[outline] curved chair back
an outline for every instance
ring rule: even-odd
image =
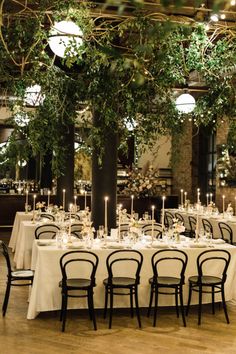
[[[121,223],[120,227],[120,231],[123,232],[128,232],[130,224],[129,226],[129,223]]]
[[[38,239],[53,239],[55,238],[57,233],[60,229],[59,227],[54,224],[45,224],[38,226],[35,230],[35,238]]]
[[[161,237],[162,235],[162,225],[158,223],[154,223],[153,225],[153,229],[154,237],[157,238]],[[151,235],[152,233],[152,224],[151,223],[144,225],[142,228],[142,230],[143,234],[147,235]]]
[[[136,285],[138,285],[140,281],[140,273],[143,261],[143,255],[139,251],[135,250],[116,250],[111,253],[106,259],[106,263],[108,274],[108,283],[112,284],[112,280],[113,276],[131,277],[135,278]]]
[[[95,276],[99,260],[97,255],[91,251],[81,250],[72,251],[68,252],[61,256],[60,261],[60,265],[62,276],[62,287],[66,286],[66,282],[69,277],[70,279],[70,273],[73,267],[73,275],[72,279],[75,278],[82,278],[80,279],[89,278],[90,280],[90,284],[93,288],[96,284]]]
[[[179,220],[179,221],[183,223],[184,226],[185,224],[185,222],[184,218],[180,213],[176,212],[175,214],[175,218]]]
[[[72,213],[74,214],[68,214],[68,212],[65,216],[65,220],[73,219],[76,220],[80,220],[80,216],[77,214]]]
[[[202,220],[203,228],[205,232],[210,233],[213,235],[213,227],[211,223],[208,219],[204,219],[204,217]]]
[[[41,213],[41,219],[47,219],[53,221],[55,221],[55,217],[51,214],[47,213]]]
[[[83,226],[83,224],[81,223],[72,223],[71,226],[71,234],[76,237],[80,239],[82,238],[81,233]]]
[[[193,236],[195,233],[197,221],[195,217],[193,216],[189,216],[189,221],[190,229]]]
[[[8,277],[11,277],[11,271],[12,271],[11,267],[11,263],[9,255],[7,246],[5,244],[1,239],[0,242],[0,251],[4,257],[6,261],[8,273]]]
[[[167,211],[165,211],[164,218],[164,220],[165,226],[169,228],[170,227],[173,225],[173,221],[174,215],[171,213]]]
[[[233,244],[233,231],[231,227],[227,224],[223,222],[219,222],[219,225],[218,223],[220,230],[222,239],[229,243]]]
[[[185,280],[185,272],[188,260],[188,256],[184,251],[175,249],[164,249],[158,251],[153,254],[151,261],[153,271],[154,281],[160,276],[172,277],[176,277],[180,279],[180,284],[184,284]]]
[[[200,283],[201,283],[201,279],[204,275],[208,276],[213,275],[218,277],[222,279],[223,284],[226,280],[227,276],[227,271],[230,261],[231,257],[230,253],[226,250],[220,249],[213,249],[211,250],[207,250],[200,253],[197,259],[198,278]],[[213,261],[215,266],[210,268],[215,270],[216,270],[217,273],[213,274],[209,274],[209,271],[210,267],[209,266]]]

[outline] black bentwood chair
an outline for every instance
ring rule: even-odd
[[[98,257],[95,253],[88,251],[82,250],[77,251],[71,251],[64,254],[60,259],[60,266],[62,275],[62,279],[59,283],[59,285],[62,289],[62,302],[60,319],[62,322],[62,332],[64,332],[65,328],[67,312],[67,308],[68,298],[80,298],[85,297],[87,298],[89,313],[90,320],[93,320],[94,329],[97,330],[95,315],[93,297],[93,289],[96,285],[95,277],[98,264]],[[69,273],[73,266],[73,274],[79,275],[77,276],[70,277]]]
[[[185,226],[185,221],[183,216],[179,213],[177,213],[179,212],[175,213],[175,218],[179,220],[181,223],[182,221],[183,226]],[[192,237],[192,234],[190,229],[188,229],[185,227],[185,232],[184,230],[183,235],[187,236],[188,237]]]
[[[53,239],[55,238],[57,233],[60,229],[59,227],[54,224],[44,224],[40,226],[38,226],[35,230],[35,239]]]
[[[195,233],[196,229],[197,219],[193,216],[189,216],[189,220],[190,230],[191,237],[195,237]]]
[[[227,224],[223,222],[219,222],[219,225],[218,223],[220,230],[221,234],[221,238],[225,241],[231,244],[233,244],[233,231],[231,227]]]
[[[0,240],[0,251],[5,258],[7,266],[8,271],[7,278],[7,285],[4,299],[2,307],[2,315],[5,316],[7,310],[10,294],[11,286],[31,286],[33,282],[34,273],[30,270],[21,270],[13,271],[11,267],[11,264],[7,246],[6,246],[2,240]]]
[[[53,221],[55,221],[55,217],[51,214],[47,213],[41,213],[40,217],[41,215],[41,219],[47,219]]]
[[[107,269],[108,273],[108,278],[104,279],[103,283],[105,287],[105,299],[104,318],[106,318],[107,309],[108,303],[108,296],[110,299],[110,307],[109,330],[112,326],[113,302],[114,295],[129,295],[130,299],[131,317],[133,317],[133,297],[135,298],[135,302],[136,312],[137,317],[139,326],[141,329],[141,322],[139,310],[138,299],[138,286],[140,282],[140,273],[143,261],[143,255],[139,251],[135,250],[118,250],[113,252],[107,257],[106,262]],[[128,292],[124,291],[128,289]]]
[[[152,224],[150,223],[148,224],[147,224],[142,227],[142,231],[144,235],[151,235],[152,233],[152,229],[153,231],[155,239],[156,238],[161,238],[162,236],[162,225],[157,223],[154,223],[152,227]]]
[[[212,298],[212,313],[215,313],[215,293],[221,293],[221,297],[224,311],[227,323],[229,323],[229,317],[228,317],[225,299],[224,286],[227,276],[227,270],[230,262],[231,256],[229,252],[225,250],[219,249],[213,250],[207,250],[201,253],[200,254],[197,259],[197,265],[198,275],[192,276],[188,279],[189,283],[189,294],[186,315],[188,315],[189,309],[190,307],[192,291],[198,292],[199,299],[198,304],[198,325],[202,324],[201,323],[202,297],[202,293],[210,293]],[[214,269],[218,269],[218,273],[214,273]],[[214,264],[214,267],[209,267]]]
[[[212,236],[213,234],[213,227],[211,223],[208,219],[204,219],[203,217],[202,221],[203,227],[205,232],[210,233]]]
[[[171,212],[165,211],[164,216],[164,222],[166,227],[170,228],[173,224],[173,220],[174,216]]]
[[[154,295],[154,313],[153,326],[156,327],[156,320],[157,314],[158,300],[159,294],[170,295],[175,295],[175,301],[177,317],[179,317],[178,296],[180,300],[180,307],[184,326],[186,326],[184,311],[183,300],[183,286],[185,282],[185,272],[188,260],[188,256],[184,251],[172,249],[168,249],[164,250],[160,250],[154,253],[152,257],[151,261],[153,272],[153,277],[148,280],[151,286],[150,299],[148,311],[148,318],[150,315]],[[174,291],[170,291],[171,288]]]

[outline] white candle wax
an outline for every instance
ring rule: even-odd
[[[75,209],[76,211],[77,203],[77,196],[74,196],[74,203]]]
[[[225,211],[225,195],[223,195],[222,198],[222,205],[223,215]]]
[[[63,210],[65,210],[65,195],[66,191],[67,190],[63,189]]]
[[[183,206],[183,191],[184,193],[183,189],[180,190],[181,194],[181,206]]]
[[[155,207],[153,204],[152,209],[152,227],[151,231],[152,243],[154,239],[154,211]]]
[[[86,209],[87,205],[87,191],[84,191],[84,198],[85,196],[84,201],[84,209]]]
[[[184,192],[184,204],[186,207],[187,201],[187,192]]]
[[[108,197],[105,197],[104,199],[105,203],[104,210],[104,221],[105,235],[107,235],[108,231],[108,214],[107,216],[108,210]]]
[[[28,203],[28,188],[26,191],[26,202],[25,200],[26,207],[27,209]]]
[[[197,213],[196,227],[195,232],[195,237],[196,241],[198,241],[199,233],[199,213]]]
[[[121,237],[121,214],[122,206],[120,203],[119,207],[119,211],[118,224],[118,239],[120,243]]]
[[[207,200],[207,207],[209,203],[209,194],[207,192],[206,196]]]
[[[200,203],[200,190],[198,187],[197,192],[197,203]]]
[[[212,199],[213,195],[214,194],[210,193],[210,203],[212,203]]]
[[[49,189],[48,192],[48,202],[47,203],[49,208],[50,202],[50,195],[51,193]]]
[[[33,212],[35,212],[36,200],[36,195],[33,195]]]
[[[165,207],[165,196],[163,196],[162,199],[162,232],[164,229],[164,221]]]
[[[133,215],[133,205],[134,199],[134,195],[131,195],[131,218]]]

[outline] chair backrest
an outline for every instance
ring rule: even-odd
[[[71,219],[80,220],[80,216],[77,214],[72,213],[74,214],[68,214],[68,212],[65,216],[65,220],[69,220],[71,217]]]
[[[179,221],[183,223],[184,226],[185,224],[185,222],[184,218],[180,213],[176,212],[175,214],[175,218],[179,220]]]
[[[5,244],[1,239],[0,242],[0,251],[5,258],[7,266],[8,272],[8,276],[12,275],[11,274],[11,263],[9,255],[7,246]]]
[[[47,219],[53,221],[55,221],[55,217],[51,214],[47,213],[41,213],[41,215],[40,215],[42,219]]]
[[[204,219],[203,217],[202,222],[204,231],[212,234],[213,236],[213,227],[211,223],[208,219]]]
[[[173,225],[173,221],[174,215],[171,213],[167,211],[165,211],[164,218],[164,220],[165,226],[169,228],[170,227]]]
[[[154,253],[151,259],[154,281],[159,276],[169,276],[176,277],[180,279],[181,284],[184,284],[185,280],[185,272],[188,260],[188,256],[187,255],[184,251],[175,249],[164,249],[158,251]]]
[[[72,223],[71,226],[71,234],[76,237],[81,239],[82,237],[81,232],[83,227],[83,223]]]
[[[97,255],[91,251],[81,250],[72,251],[68,252],[61,256],[60,261],[60,265],[62,276],[62,282],[64,286],[67,279],[71,277],[74,278],[89,278],[91,281],[91,285],[95,287],[96,281],[95,276],[99,260]]]
[[[162,225],[158,223],[154,223],[153,225],[154,237],[157,238],[161,237],[162,235]],[[144,225],[142,228],[142,230],[143,234],[147,235],[151,235],[152,231],[152,224],[151,223]]]
[[[127,231],[128,232],[130,226],[129,223],[121,223],[120,227],[120,231],[123,232]]]
[[[219,222],[218,224],[220,229],[222,239],[229,243],[233,244],[233,231],[231,227],[227,224],[223,222]]]
[[[197,259],[197,265],[199,281],[200,283],[202,275],[206,275],[210,276],[211,275],[220,277],[222,279],[222,283],[226,281],[227,274],[227,270],[230,262],[231,257],[230,253],[226,250],[220,249],[213,249],[211,250],[207,250],[200,253]],[[210,267],[211,262],[214,262],[212,267]]]
[[[57,233],[60,229],[57,225],[53,224],[45,224],[38,226],[35,230],[35,238],[38,239],[53,239],[55,238]]]
[[[140,273],[143,261],[143,255],[139,251],[135,250],[116,250],[109,254],[106,260],[106,264],[108,273],[108,283],[112,284],[112,280],[113,276],[118,276],[135,278],[135,283],[139,285],[140,279]]]
[[[197,221],[195,217],[193,216],[189,216],[189,223],[191,232],[195,232],[196,228]]]

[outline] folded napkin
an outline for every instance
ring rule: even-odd
[[[225,240],[218,238],[220,239],[212,239],[212,243],[217,244],[224,244],[225,242]]]
[[[195,242],[191,242],[193,243],[190,243],[189,242],[188,247],[193,248],[203,248],[207,247],[207,244],[205,243],[197,242],[199,243]]]
[[[154,241],[151,245],[151,247],[156,248],[169,248],[168,244],[167,244],[163,242],[158,241]]]

